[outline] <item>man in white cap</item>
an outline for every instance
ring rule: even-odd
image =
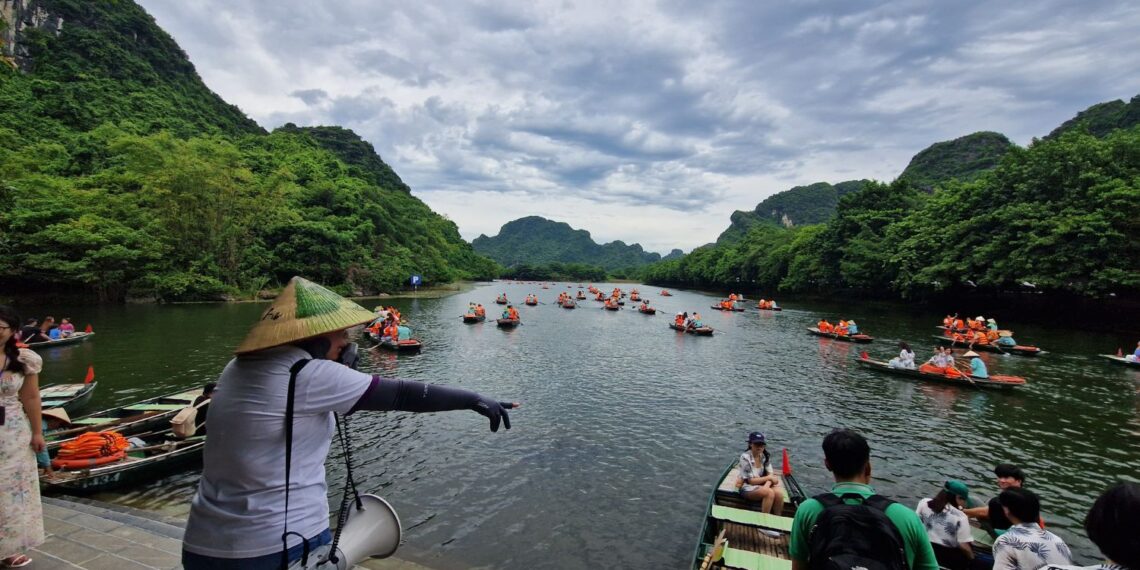
[[[391,410],[426,412],[468,409],[489,417],[491,430],[497,432],[500,422],[509,430],[508,410],[519,404],[491,399],[470,391],[403,380],[384,379],[354,370],[356,345],[349,342],[347,329],[372,321],[375,314],[323,287],[295,276],[241,343],[218,379],[217,391],[212,398],[203,472],[192,504],[183,542],[182,563],[185,570],[282,568],[284,562],[299,559],[306,545],[310,551],[331,541],[324,465],[334,430],[333,412],[347,414],[359,410]]]

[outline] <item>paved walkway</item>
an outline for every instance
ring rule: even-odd
[[[180,569],[180,554],[184,520],[115,505],[82,499],[65,499],[42,497],[46,542],[28,554],[34,561],[26,570],[86,569],[91,570],[127,570]],[[378,570],[429,570],[423,566],[395,559],[370,560],[357,567]]]

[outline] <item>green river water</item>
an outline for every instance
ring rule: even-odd
[[[660,298],[657,288],[640,287],[665,315],[647,316],[628,309],[613,313],[588,300],[571,312],[552,303],[565,283],[544,291],[535,285],[492,283],[447,298],[384,300],[399,307],[426,346],[418,356],[366,351],[361,369],[383,375],[459,386],[524,404],[511,415],[514,430],[490,434],[485,419],[469,411],[439,414],[361,413],[352,417],[357,479],[362,490],[379,492],[396,507],[405,528],[405,542],[396,556],[439,568],[682,568],[689,564],[709,493],[723,467],[742,452],[747,431],[764,430],[774,451],[788,447],[797,478],[812,494],[830,487],[819,443],[828,430],[840,426],[861,430],[871,442],[877,491],[909,505],[934,494],[946,478],[960,478],[984,498],[996,493],[991,468],[998,462],[1018,463],[1029,473],[1028,487],[1042,495],[1047,524],[1073,547],[1079,562],[1091,563],[1098,555],[1081,530],[1081,521],[1097,495],[1116,479],[1136,480],[1140,456],[1140,372],[1095,357],[1138,340],[1109,334],[1071,332],[997,319],[1021,341],[1050,351],[1037,358],[983,354],[992,373],[1026,376],[1030,385],[1010,394],[920,383],[859,368],[853,361],[862,349],[883,360],[897,354],[896,342],[909,341],[922,360],[930,356],[941,312],[897,304],[788,303],[783,312],[722,313],[708,309],[716,298],[685,290]],[[199,385],[216,377],[265,304],[198,304],[194,305],[20,306],[22,314],[71,316],[80,329],[90,322],[98,335],[86,344],[44,350],[44,384],[81,381],[89,365],[94,365],[98,387],[87,412]],[[97,499],[174,514],[185,513],[199,474],[190,470],[144,487],[99,495]],[[492,314],[500,291],[517,303],[533,291],[546,305],[520,308],[524,325],[508,332],[489,324],[465,325],[459,318],[469,300],[483,302]],[[855,318],[875,342],[857,346],[810,336],[804,331],[822,316]],[[718,333],[710,339],[679,334],[666,327],[673,312],[699,310]],[[344,471],[334,457],[329,463],[330,492],[336,504]]]

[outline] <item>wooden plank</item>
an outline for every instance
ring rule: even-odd
[[[86,386],[81,384],[82,385],[64,385],[48,386],[40,389],[41,397],[50,397],[54,398],[69,397],[73,396],[81,392]]]
[[[735,549],[731,547],[725,548],[723,563],[726,567],[748,570],[790,570],[792,566],[791,560],[777,558],[759,553]]]
[[[714,518],[786,532],[791,532],[793,518],[722,506],[714,505],[710,513]]]
[[[137,404],[126,406],[122,409],[133,411],[163,411],[180,410],[187,406],[184,404]]]

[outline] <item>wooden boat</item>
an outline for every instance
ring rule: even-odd
[[[496,320],[498,328],[515,328],[521,324],[520,319],[513,319],[501,318]]]
[[[863,334],[847,335],[841,335],[831,332],[824,333],[815,327],[809,327],[807,330],[814,335],[829,338],[846,342],[861,343],[869,343],[875,339],[868,335]]]
[[[580,290],[576,296],[577,301],[578,300],[586,300],[587,297],[586,297]]]
[[[757,306],[756,308],[759,310],[764,311],[782,311],[782,307],[761,307]]]
[[[968,387],[1008,389],[1026,385],[1026,379],[1018,376],[992,375],[988,378],[953,376],[926,372],[916,369],[891,368],[887,362],[879,361],[864,357],[859,357],[856,362],[861,366],[871,369],[907,377],[924,380]]]
[[[657,311],[655,308],[642,306],[638,308],[638,312],[650,315],[654,315]]]
[[[742,499],[737,489],[738,461],[734,459],[724,470],[710,496],[706,509],[704,523],[695,549],[691,566],[693,570],[736,568],[772,570],[791,570],[791,560],[788,550],[793,519],[797,508],[808,498],[792,473],[785,450],[783,468],[775,474],[781,478],[784,492],[784,508],[779,515],[759,512],[760,504]],[[728,544],[718,556],[711,556],[721,534]]]
[[[562,303],[562,308],[567,309],[575,309],[577,305],[573,300],[568,299]]]
[[[41,409],[62,408],[70,415],[79,409],[89,401],[98,382],[49,385],[40,388]]]
[[[672,294],[666,290],[662,290],[660,293],[661,296],[672,296]]]
[[[53,448],[88,431],[102,431],[112,429],[125,436],[168,428],[170,419],[182,409],[192,404],[202,391],[201,387],[172,393],[78,417],[71,420],[72,428],[45,434],[49,448]]]
[[[485,315],[465,314],[463,317],[463,322],[469,324],[479,323],[485,321],[486,318]]]
[[[617,311],[621,309],[621,308],[618,304],[614,304],[607,302],[604,306],[604,310]]]
[[[535,306],[539,305],[537,300],[532,301],[528,300],[523,302],[525,303],[523,304],[530,306]]]
[[[738,307],[727,308],[717,305],[715,305],[710,307],[710,308],[723,311],[734,312],[742,312],[746,309]]]
[[[57,460],[53,460],[54,477],[40,479],[41,489],[52,489],[88,493],[108,490],[150,481],[193,464],[200,462],[206,439],[204,435],[183,439],[175,438],[169,428],[156,434],[137,436],[144,444],[136,450],[130,450],[121,458],[114,460],[88,460],[88,465],[73,468],[63,464],[56,468]]]
[[[77,332],[68,337],[55,340],[51,340],[32,343],[27,343],[27,347],[33,349],[39,349],[80,343],[90,339],[96,334],[93,332],[89,333],[83,332]]]
[[[678,325],[675,323],[670,323],[669,327],[677,331],[700,336],[712,336],[714,331],[711,327],[705,326],[692,329],[686,329],[686,327]]]
[[[1140,362],[1136,361],[1130,361],[1123,357],[1109,354],[1101,354],[1097,356],[1099,356],[1110,360],[1119,364],[1137,368],[1140,368]]]
[[[387,338],[379,343],[377,347],[398,352],[417,352],[421,350],[423,346],[422,342],[417,339],[406,339],[393,342],[391,338]]]
[[[496,298],[495,303],[497,304],[504,305],[508,304],[507,298],[503,297],[498,297],[500,298]]]
[[[968,348],[973,350],[1000,353],[1006,353],[1027,356],[1036,356],[1044,352],[1041,348],[1033,346],[1016,345],[1012,347],[1000,347],[994,344],[974,344],[970,347],[970,343],[956,341],[952,338],[938,335],[932,336],[941,344],[956,347]]]

